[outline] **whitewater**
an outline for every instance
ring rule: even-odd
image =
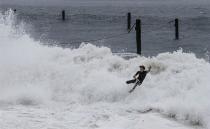
[[[24,23],[16,23],[15,14],[10,10],[5,12],[0,12],[0,96],[0,129],[92,129],[96,128],[101,129],[161,129],[166,128],[171,129],[210,128],[210,104],[209,100],[210,96],[210,65],[208,61],[197,57],[192,53],[184,53],[181,49],[173,52],[161,53],[156,56],[152,57],[137,56],[129,59],[125,59],[121,56],[112,53],[111,49],[107,47],[98,47],[89,43],[81,43],[80,47],[76,49],[45,46],[42,42],[36,41],[27,34],[24,30]],[[126,85],[125,81],[131,78],[138,69],[139,64],[152,67],[151,73],[148,74],[143,84],[130,95],[128,92],[132,85]]]

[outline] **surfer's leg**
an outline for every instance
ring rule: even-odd
[[[129,93],[133,92],[138,85],[136,83],[133,88],[129,91]]]
[[[141,85],[141,82],[137,82],[134,86],[129,92],[130,93],[134,91],[137,86]]]
[[[125,82],[128,84],[137,82],[136,81],[136,79],[131,80]]]

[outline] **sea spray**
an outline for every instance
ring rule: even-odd
[[[160,54],[155,57],[148,58],[139,56],[131,59],[125,59],[112,53],[110,49],[106,47],[98,47],[91,44],[83,44],[77,49],[64,49],[57,47],[52,47],[42,46],[41,42],[35,41],[26,33],[15,25],[15,20],[13,12],[11,10],[5,13],[0,13],[0,62],[0,103],[8,104],[37,105],[46,104],[50,102],[61,103],[96,104],[100,102],[110,103],[110,105],[114,103],[119,103],[137,110],[140,109],[150,109],[181,121],[186,121],[194,125],[203,125],[209,128],[210,112],[209,94],[210,90],[210,64],[203,59],[199,59],[192,53],[184,53],[180,50],[171,53],[169,52]],[[127,91],[132,87],[125,84],[125,80],[132,78],[133,74],[137,71],[140,64],[148,66],[152,65],[152,71],[146,78],[143,84],[134,91],[132,95]]]

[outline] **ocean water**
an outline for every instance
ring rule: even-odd
[[[122,45],[123,42],[105,41],[99,43],[95,42],[83,42],[76,44],[67,41],[73,41],[70,37],[61,35],[62,34],[55,32],[56,28],[63,31],[70,28],[60,27],[64,24],[59,18],[54,21],[48,20],[49,26],[42,25],[36,17],[32,20],[30,12],[28,10],[21,18],[20,14],[14,14],[12,10],[4,10],[0,12],[0,79],[0,127],[3,129],[26,129],[30,128],[35,129],[47,129],[51,128],[56,129],[92,129],[96,128],[101,129],[139,129],[140,126],[145,129],[158,128],[156,129],[166,128],[175,129],[203,128],[208,129],[210,119],[209,86],[210,66],[208,58],[198,58],[197,55],[205,54],[205,51],[198,51],[197,46],[189,41],[184,45],[182,50],[179,45],[173,45],[177,42],[168,38],[168,42],[163,42],[162,45],[167,44],[169,48],[159,47],[155,48],[153,44],[145,44],[145,54],[150,56],[156,53],[164,51],[151,57],[143,56],[138,56],[127,59],[115,54],[115,52],[125,53],[135,51],[135,45],[126,49]],[[139,64],[144,64],[147,68],[152,65],[152,71],[147,76],[142,86],[137,88],[133,94],[129,94],[128,92],[132,85],[126,85],[125,81],[131,78],[138,69]],[[91,33],[96,33],[99,35],[105,32],[96,27],[102,22],[96,22],[94,28],[97,32],[91,32],[79,35],[82,30],[73,31],[79,36],[78,40],[89,38]],[[124,25],[114,21],[112,30],[120,31],[124,29]],[[199,41],[200,45],[204,45],[203,49],[208,48],[206,43]],[[164,38],[156,38],[159,40],[153,40],[158,42],[167,40]],[[151,31],[151,38],[157,36],[155,32]],[[75,21],[74,26],[76,26],[83,21]],[[200,37],[195,37],[189,40],[195,39],[205,40]],[[41,36],[43,31],[47,31],[46,36]],[[49,13],[54,13],[50,11],[45,15],[49,19]],[[114,15],[112,11],[105,15]],[[186,52],[185,47],[192,52]],[[103,29],[110,29],[103,25]],[[66,31],[66,35],[73,32]],[[114,46],[116,42],[120,47]],[[148,35],[148,41],[152,40]],[[182,38],[179,43],[185,41]],[[59,35],[64,38],[58,39]],[[121,39],[125,42],[130,40]],[[89,14],[85,21],[91,16]],[[67,21],[67,25],[72,23]],[[54,35],[51,39],[49,35]],[[19,8],[18,11],[24,8]]]
[[[52,46],[56,45],[65,48],[78,48],[81,43],[90,41],[93,44],[99,46],[105,46],[111,48],[112,51],[116,53],[136,53],[136,49],[135,30],[134,30],[129,34],[124,34],[127,32],[126,27],[127,13],[132,12],[132,25],[134,24],[136,19],[139,18],[142,20],[142,54],[146,56],[153,56],[163,52],[171,52],[182,48],[186,52],[193,52],[199,57],[204,57],[208,54],[210,37],[209,32],[210,28],[210,13],[209,4],[173,4],[158,4],[154,2],[147,4],[142,3],[136,4],[133,2],[130,4],[94,4],[90,5],[86,4],[66,6],[20,6],[2,5],[0,9],[4,11],[10,8],[17,9],[17,22],[25,22],[28,26],[24,28],[30,36],[37,41],[41,41],[46,44]],[[174,23],[168,23],[176,18],[180,18],[180,40],[178,41],[174,40],[175,36],[174,31]],[[67,20],[62,22],[61,18],[61,12],[64,8],[66,10]],[[106,37],[112,37],[107,40]]]

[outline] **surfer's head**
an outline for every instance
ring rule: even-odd
[[[143,65],[138,66],[140,67],[140,71],[144,71],[145,70],[145,66]]]

